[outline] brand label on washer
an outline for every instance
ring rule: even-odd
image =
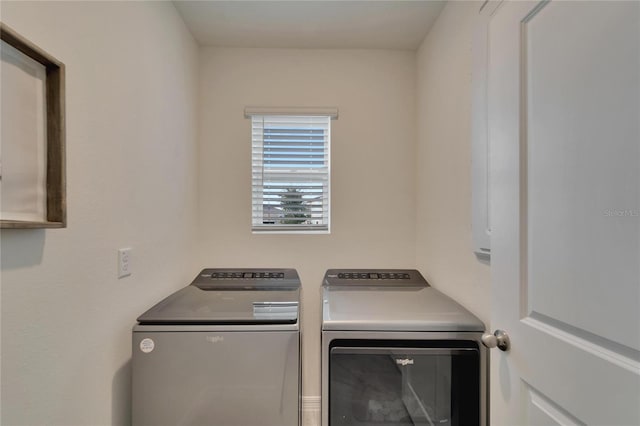
[[[211,343],[219,343],[224,341],[224,337],[222,336],[207,336],[205,340]]]
[[[149,338],[144,338],[140,343],[140,350],[144,353],[149,353],[153,351],[155,347],[155,344],[153,340]]]

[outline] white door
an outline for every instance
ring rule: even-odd
[[[555,1],[541,2],[502,2],[489,22],[489,77],[488,84],[492,241],[492,327],[505,330],[511,337],[511,349],[506,352],[491,350],[491,425],[587,424],[592,425],[640,425],[640,2],[584,2]]]

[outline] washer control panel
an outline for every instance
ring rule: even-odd
[[[279,290],[296,289],[300,287],[300,279],[295,269],[257,268],[208,268],[201,271],[200,273],[191,284],[203,290],[235,290],[270,289]]]
[[[258,279],[263,280],[284,279],[286,273],[282,272],[270,272],[266,271],[254,272],[248,272],[220,271],[218,272],[213,272],[209,275],[205,273],[204,275],[212,279],[217,280],[240,279]]]

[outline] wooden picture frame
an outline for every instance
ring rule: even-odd
[[[44,143],[45,147],[28,148],[36,151],[41,150],[44,158],[43,164],[36,166],[45,169],[38,172],[42,174],[44,190],[31,191],[40,194],[42,209],[41,219],[37,218],[23,220],[7,214],[3,208],[0,212],[0,228],[66,228],[66,191],[65,146],[65,65],[26,39],[0,21],[0,36],[4,46],[8,45],[15,50],[28,57],[25,61],[33,60],[44,67],[44,90],[42,102],[43,128],[35,131],[42,133],[42,141],[34,140],[28,138],[8,137],[1,142],[4,147],[13,144],[35,144]],[[5,192],[10,188],[15,193],[17,189],[9,186],[18,179],[5,179],[2,183]],[[38,115],[38,107],[34,111],[28,111],[27,114]],[[21,114],[22,110],[14,113]]]

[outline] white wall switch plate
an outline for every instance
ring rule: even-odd
[[[122,248],[118,250],[118,278],[122,278],[131,275],[132,272],[131,267],[131,254],[132,248]]]

